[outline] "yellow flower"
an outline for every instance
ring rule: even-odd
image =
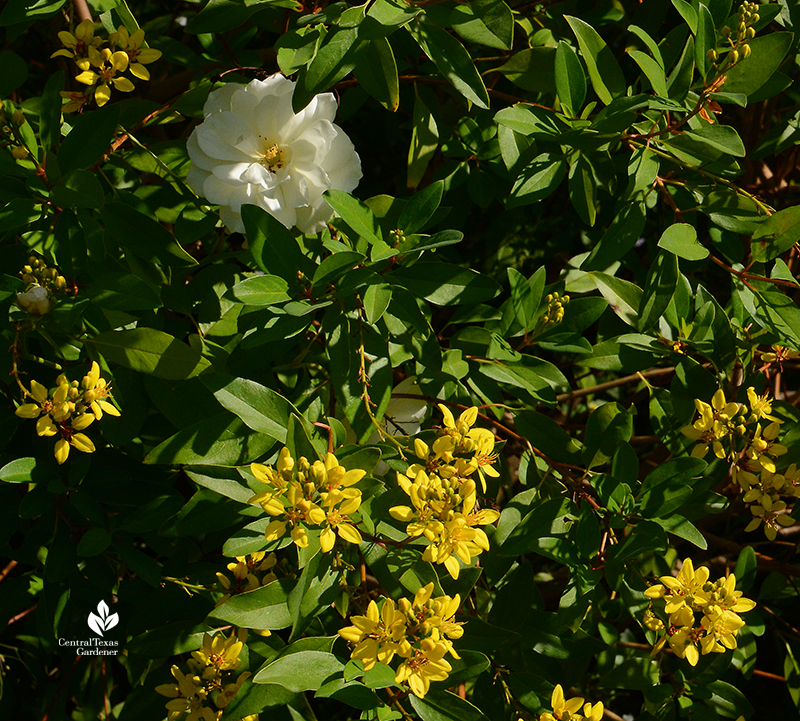
[[[123,92],[130,92],[134,90],[134,84],[126,78],[117,75],[127,69],[129,61],[128,56],[125,52],[119,51],[112,53],[109,48],[104,48],[100,51],[90,45],[88,49],[88,59],[77,62],[83,72],[76,76],[75,80],[88,86],[96,86],[94,92],[95,100],[98,106],[104,106],[111,97],[110,82],[116,89]],[[92,66],[97,70],[92,70]]]
[[[241,665],[241,661],[238,657],[243,645],[233,632],[229,637],[219,634],[212,636],[208,634],[204,634],[203,646],[201,650],[191,652],[194,660],[207,667],[213,668],[217,671],[234,670]]]
[[[100,370],[97,362],[93,361],[89,373],[83,378],[82,383],[83,391],[82,400],[90,409],[98,421],[102,418],[104,412],[113,416],[120,416],[120,411],[113,405],[106,400],[106,398],[111,398],[110,387],[105,379],[100,378]]]
[[[324,553],[333,549],[337,535],[344,541],[355,544],[361,543],[362,539],[350,516],[359,510],[361,503],[361,491],[352,487],[367,474],[361,469],[346,470],[330,452],[324,462],[318,460],[312,464],[302,456],[296,465],[287,448],[282,448],[275,469],[261,464],[251,464],[251,470],[256,478],[267,486],[265,490],[251,497],[248,502],[260,504],[264,511],[275,518],[268,526],[265,533],[267,540],[273,541],[282,537],[291,525],[290,536],[298,547],[308,547],[307,526],[324,525],[320,535],[320,545]]]
[[[546,712],[540,715],[539,721],[567,721],[576,717],[574,716],[584,704],[584,698],[576,697],[566,700],[561,685],[557,684],[553,691],[551,698],[551,703],[552,713]],[[600,712],[602,716],[602,704],[600,704]],[[594,716],[591,721],[595,721]]]
[[[723,391],[719,388],[712,398],[711,405],[695,398],[695,407],[701,417],[691,425],[681,429],[682,434],[692,440],[699,441],[698,445],[693,449],[691,455],[702,459],[707,453],[709,444],[711,444],[715,455],[721,459],[726,458],[726,453],[721,441],[732,433],[735,426],[733,419],[739,412],[741,408],[740,404],[726,401]]]
[[[350,617],[353,625],[339,630],[338,635],[355,645],[350,658],[361,660],[365,669],[369,671],[377,662],[388,664],[400,648],[400,643],[406,636],[406,619],[403,614],[397,611],[394,600],[386,598],[380,610],[374,600],[370,601],[366,615]]]
[[[141,48],[144,41],[144,30],[140,28],[130,35],[125,27],[120,26],[117,32],[110,35],[109,42],[112,46],[118,46],[127,54],[130,64],[129,69],[132,74],[138,78],[144,80],[150,80],[149,70],[143,65],[152,63],[159,59],[162,55],[161,51],[150,48]]]
[[[90,95],[83,92],[73,91],[60,91],[61,98],[68,101],[62,106],[62,112],[66,113],[70,113],[82,110],[85,105],[91,100]]]
[[[94,37],[94,22],[90,19],[85,19],[75,29],[74,35],[67,31],[58,32],[58,36],[64,46],[64,48],[58,50],[50,56],[52,58],[60,56],[71,58],[77,60],[88,56],[88,47],[94,47],[95,48],[101,44],[102,40],[98,37]]]
[[[69,384],[60,382],[51,397],[47,389],[41,384],[32,379],[30,389],[26,393],[35,402],[22,404],[14,412],[19,417],[29,419],[38,419],[36,426],[37,434],[41,436],[51,436],[57,434],[57,428],[53,421],[61,422],[69,416],[70,408],[67,402],[69,391]]]
[[[751,412],[754,420],[765,418],[776,422],[780,422],[778,418],[771,416],[772,410],[772,402],[769,398],[769,391],[765,392],[762,396],[758,396],[755,391],[754,387],[747,388],[747,394]]]
[[[447,679],[452,667],[443,657],[447,651],[446,646],[428,638],[421,641],[419,649],[414,649],[412,655],[401,663],[397,671],[395,679],[396,683],[407,683],[412,692],[420,698],[424,697],[429,690],[431,681],[442,681]]]

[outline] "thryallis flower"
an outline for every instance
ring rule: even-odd
[[[61,56],[70,58],[76,61],[88,57],[88,47],[96,48],[101,44],[102,39],[94,36],[94,22],[90,19],[84,19],[75,29],[75,33],[73,34],[67,31],[58,32],[58,36],[65,48],[55,51],[50,58]]]
[[[667,643],[676,656],[687,660],[690,665],[695,666],[701,654],[719,653],[736,648],[736,635],[745,624],[738,614],[746,612],[755,607],[755,602],[742,596],[742,592],[735,589],[736,579],[732,573],[726,578],[710,582],[708,569],[704,567],[695,570],[690,559],[686,559],[677,578],[665,575],[660,578],[661,583],[649,587],[644,595],[653,600],[664,599],[665,603],[663,610],[669,616],[667,625],[654,614],[652,605],[645,613],[643,623],[649,629],[663,634],[654,645],[652,655],[658,653]]]
[[[404,640],[406,633],[406,617],[397,610],[393,600],[386,598],[380,610],[374,600],[370,601],[366,615],[350,617],[353,625],[339,630],[339,635],[354,645],[351,658],[360,660],[366,670],[370,670],[376,663],[389,664],[400,648],[400,642]]]
[[[540,715],[539,721],[565,721],[585,719],[589,721],[600,721],[604,713],[604,707],[601,701],[594,704],[584,702],[584,698],[578,697],[566,699],[561,685],[559,684],[554,688],[551,698],[551,704],[552,712],[545,712]]]
[[[360,161],[350,140],[334,122],[338,104],[332,93],[317,94],[299,114],[293,111],[291,103],[296,84],[278,73],[264,80],[253,80],[247,86],[230,82],[211,93],[204,107],[205,120],[191,134],[187,146],[192,165],[186,181],[194,191],[220,207],[220,218],[231,232],[245,232],[240,210],[244,204],[258,205],[288,228],[296,227],[303,233],[319,233],[334,213],[322,194],[329,189],[352,191],[362,176]]]
[[[102,106],[107,103],[111,95],[109,84],[113,84],[114,88],[122,92],[130,92],[134,90],[133,82],[119,74],[127,69],[129,62],[128,54],[121,51],[113,52],[108,48],[104,48],[100,51],[90,46],[88,58],[78,64],[84,72],[75,77],[76,81],[91,87],[95,87],[94,95],[97,106]]]
[[[156,687],[156,692],[171,699],[166,705],[169,715],[169,721],[181,718],[184,713],[188,712],[187,721],[215,721],[216,715],[212,709],[203,705],[207,697],[207,693],[200,677],[183,673],[177,665],[172,665],[171,672],[178,684],[163,684]]]
[[[265,489],[251,497],[248,502],[259,504],[265,512],[275,519],[266,527],[265,536],[268,541],[274,541],[283,537],[289,528],[292,540],[298,547],[305,548],[309,544],[308,527],[323,525],[320,535],[320,548],[327,553],[333,549],[337,536],[346,542],[358,544],[362,541],[361,534],[353,524],[352,516],[361,506],[361,491],[353,486],[367,474],[363,469],[344,469],[333,453],[326,454],[325,462],[318,460],[311,463],[303,456],[296,462],[285,447],[279,455],[275,468],[256,463],[251,464],[251,473],[265,485]]]
[[[83,391],[82,400],[89,408],[94,415],[99,421],[102,417],[104,412],[113,416],[120,416],[120,411],[106,399],[111,397],[110,390],[110,386],[105,379],[100,377],[100,369],[97,362],[93,361],[89,373],[83,378],[82,383]]]
[[[204,635],[202,650],[192,652],[193,659],[204,666],[211,667],[219,671],[234,670],[242,664],[239,657],[243,644],[233,632],[228,638],[221,634],[217,634],[212,637],[209,633]]]
[[[93,453],[96,449],[92,439],[80,432],[86,428],[95,420],[95,415],[88,413],[82,413],[71,418],[69,422],[60,424],[58,430],[63,437],[57,440],[54,449],[55,458],[60,465],[67,460],[71,447],[85,453]]]
[[[117,32],[109,35],[109,43],[113,46],[118,46],[128,57],[130,63],[129,68],[130,72],[136,77],[143,80],[150,80],[149,70],[143,66],[154,62],[160,58],[162,54],[158,49],[142,47],[145,34],[141,28],[130,34],[124,26],[120,26]]]

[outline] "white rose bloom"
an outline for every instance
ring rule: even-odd
[[[332,93],[316,95],[305,108],[295,115],[292,109],[292,100],[295,84],[279,73],[264,80],[253,80],[247,86],[230,83],[212,92],[204,107],[205,119],[192,133],[188,141],[188,151],[192,164],[186,180],[192,189],[211,203],[220,205],[220,218],[231,232],[244,232],[240,209],[243,204],[259,205],[288,228],[296,226],[304,233],[315,233],[321,230],[334,213],[321,195],[328,189],[353,191],[362,176],[360,160],[351,141],[333,121],[338,105]]]
[[[55,303],[55,300],[47,289],[38,285],[34,285],[22,293],[17,293],[16,300],[17,305],[23,310],[34,315],[45,315],[50,311]]]

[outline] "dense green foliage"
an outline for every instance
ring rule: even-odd
[[[8,0],[0,12],[0,334],[5,345],[0,414],[0,625],[0,717],[41,721],[166,718],[212,719],[419,719],[423,721],[580,718],[693,719],[792,717],[800,708],[800,652],[794,499],[800,495],[798,247],[800,212],[794,203],[800,130],[798,4],[733,5],[733,0],[542,0],[370,0],[363,4],[301,0],[209,0],[205,3],[107,0]],[[329,90],[339,102],[336,124],[360,155],[363,177],[356,190],[330,183],[324,198],[336,213],[319,233],[304,233],[258,204],[210,206],[189,170],[217,150],[190,150],[200,122],[210,128],[214,99],[278,73],[294,80],[294,112]],[[274,141],[252,165],[266,184],[299,158]],[[76,655],[75,640],[116,641],[119,655]],[[258,133],[249,126],[223,139],[233,144]],[[217,191],[235,182],[219,171]]]

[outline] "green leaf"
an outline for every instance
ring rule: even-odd
[[[364,203],[345,192],[331,189],[325,192],[325,197],[328,203],[352,230],[371,245],[383,241],[382,233],[373,212]]]
[[[554,65],[556,49],[551,47],[535,47],[520,50],[511,55],[507,62],[496,69],[508,78],[514,84],[526,90],[551,94],[556,92],[554,81]]]
[[[226,412],[202,420],[174,434],[158,445],[145,456],[144,464],[206,464],[231,466],[250,462],[266,453],[274,443],[272,438],[263,434],[254,433],[237,417]]]
[[[751,251],[754,262],[766,262],[775,258],[795,245],[800,239],[800,206],[793,206],[779,211],[764,219],[757,227],[752,237]]]
[[[26,61],[16,53],[11,50],[5,49],[0,52],[0,65],[3,69],[2,77],[0,77],[0,97],[7,98],[26,81],[28,74],[28,67]],[[61,85],[63,88],[63,73],[62,71]]]
[[[550,418],[534,411],[523,411],[515,416],[515,424],[520,433],[534,446],[556,461],[565,462],[574,462],[581,449],[580,445],[560,426]]]
[[[697,7],[697,27],[695,35],[695,63],[701,77],[705,77],[709,70],[711,64],[708,58],[708,51],[715,47],[717,39],[714,21],[708,8],[704,3],[700,2]]]
[[[286,443],[286,431],[291,413],[298,411],[288,400],[274,391],[247,378],[234,378],[218,374],[201,376],[201,381],[211,391],[222,406],[240,418],[249,428],[266,435],[282,443]]]
[[[245,204],[240,208],[249,248],[258,267],[267,274],[273,274],[281,277],[291,285],[296,282],[298,271],[310,273],[314,265],[303,254],[293,234],[281,223],[264,209],[255,205]]]
[[[692,523],[682,516],[669,510],[667,517],[657,517],[652,519],[668,532],[691,543],[701,550],[707,550],[708,544],[703,535]]]
[[[587,159],[582,156],[570,167],[569,178],[569,193],[572,204],[580,217],[587,225],[594,226],[597,212],[596,193],[597,189],[591,167]]]
[[[268,306],[290,300],[291,296],[287,293],[289,284],[281,277],[272,275],[263,275],[248,278],[234,285],[230,292],[233,297],[246,305],[255,306]]]
[[[450,18],[450,23],[455,31],[467,41],[502,50],[510,50],[512,46],[514,26],[513,16],[510,7],[502,0],[473,0],[469,3],[458,5],[453,9]]]
[[[392,48],[387,38],[380,37],[372,40],[360,59],[353,73],[361,86],[387,109],[392,112],[398,111],[399,103],[399,82],[397,66]]]
[[[611,223],[597,244],[580,266],[583,271],[597,270],[601,271],[606,269],[613,263],[622,258],[632,249],[641,236],[645,223],[645,208],[642,202],[633,202],[624,206]]]
[[[209,0],[205,7],[186,24],[186,32],[194,34],[213,33],[219,33],[234,29],[240,26],[254,14],[263,9],[257,5],[248,6],[238,0]]]
[[[452,692],[444,690],[431,690],[421,699],[412,694],[409,698],[413,709],[423,721],[488,721],[487,717],[475,706]]]
[[[640,51],[634,50],[627,50],[628,54],[638,65],[645,75],[655,93],[660,97],[665,98],[669,97],[666,81],[666,77],[664,69],[654,58]]]
[[[136,328],[131,330],[109,331],[84,341],[93,346],[108,360],[140,372],[154,375],[160,378],[177,380],[193,377],[210,367],[210,363],[195,349],[164,332],[150,328]]]
[[[415,88],[415,97],[412,134],[408,155],[407,187],[412,190],[417,188],[424,176],[430,161],[437,150],[439,137],[437,124],[431,112],[423,101]]]
[[[629,441],[633,431],[633,417],[617,403],[607,403],[592,412],[589,416],[586,427],[584,440],[583,457],[587,468],[603,464],[611,460],[620,444]]]
[[[616,97],[624,96],[626,89],[626,85],[623,73],[613,53],[600,36],[592,27],[579,18],[570,16],[564,16],[574,33],[588,69],[590,81],[599,99],[607,106]]]
[[[752,546],[745,546],[741,551],[737,559],[734,574],[737,580],[736,588],[745,593],[751,588],[756,579],[757,567],[757,561],[755,552]]]
[[[330,677],[340,675],[345,665],[333,654],[321,651],[305,650],[294,653],[289,653],[269,662],[258,671],[252,681],[257,684],[276,684],[295,692],[299,692],[319,689]]]
[[[577,116],[585,100],[587,88],[583,66],[574,50],[566,42],[560,41],[556,50],[555,61],[555,83],[557,95],[560,102],[570,116]]]
[[[677,256],[669,252],[660,252],[649,271],[640,303],[638,329],[643,332],[648,330],[655,325],[666,310],[676,290],[680,274],[678,264]]]
[[[469,54],[462,44],[444,29],[432,24],[421,22],[416,19],[407,25],[408,30],[426,54],[434,63],[440,72],[463,96],[483,109],[489,109],[489,97],[482,79]]]
[[[358,38],[358,27],[341,27],[341,17],[338,26],[332,26],[309,65],[300,70],[292,101],[294,112],[298,113],[307,106],[315,94],[328,89],[352,71],[358,63],[363,52],[367,50],[370,43]],[[364,18],[365,6],[349,8],[346,12]]]
[[[114,103],[85,114],[78,116],[69,133],[63,141],[58,153],[59,166],[63,174],[78,168],[83,169],[89,168],[97,162],[109,148],[115,134],[119,120],[120,108]]]
[[[0,27],[4,26],[13,25],[53,15],[65,4],[66,0],[9,0],[0,14]]]
[[[398,222],[398,227],[408,234],[416,233],[421,230],[433,215],[440,205],[444,190],[444,181],[436,181],[411,197],[401,213]]]
[[[723,716],[732,718],[742,715],[749,717],[754,711],[754,709],[742,692],[732,685],[724,681],[717,679],[705,685],[705,689],[711,693],[711,697],[707,702],[709,706]]]
[[[286,628],[291,625],[292,620],[287,603],[288,594],[294,582],[287,578],[274,581],[258,589],[235,595],[209,613],[210,618],[226,622],[242,628],[263,630],[268,629],[273,630]]]
[[[694,139],[726,154],[736,157],[745,157],[746,151],[743,142],[734,128],[716,123],[712,125],[708,125],[692,130],[687,130],[685,134]]]
[[[324,284],[333,282],[334,280],[348,271],[361,264],[366,258],[364,254],[353,251],[340,251],[324,259],[314,274],[312,285],[324,288]]]
[[[665,230],[658,242],[658,246],[686,260],[695,261],[708,257],[709,252],[697,239],[697,232],[694,227],[686,223],[675,223]]]
[[[542,153],[525,166],[515,182],[507,203],[509,209],[542,200],[552,194],[561,183],[566,173],[567,165],[563,158],[557,155],[549,153]]]
[[[90,528],[81,538],[77,547],[77,555],[83,557],[91,557],[96,556],[104,552],[110,545],[112,541],[111,534],[106,530],[102,528]]]
[[[479,303],[495,297],[500,290],[499,283],[470,269],[435,261],[421,261],[409,267],[397,269],[391,276],[392,281],[403,286],[419,297],[424,298],[433,304],[441,306]]]
[[[751,49],[751,53],[749,57],[740,61],[726,73],[727,77],[724,87],[725,92],[752,95],[766,83],[781,64],[791,46],[793,34],[788,32],[772,32],[766,35],[752,39],[748,43]]]
[[[320,26],[303,26],[281,35],[276,42],[274,47],[277,52],[277,59],[280,70],[286,76],[293,74],[312,60],[318,48],[322,35]]]
[[[106,227],[107,236],[117,241],[129,253],[137,256],[150,263],[158,262],[171,267],[181,268],[197,265],[197,261],[180,246],[173,235],[158,221],[123,202],[115,201],[106,203],[105,207],[99,213]]]
[[[364,308],[367,319],[373,325],[378,322],[388,307],[392,297],[392,293],[391,286],[385,283],[370,285],[365,292],[363,298]]]
[[[616,315],[632,327],[637,328],[639,308],[641,304],[642,290],[634,284],[604,273],[593,271],[588,274],[591,278]]]
[[[51,200],[61,208],[101,208],[104,201],[104,194],[102,186],[94,174],[82,169],[76,169],[61,177],[51,192]]]
[[[44,470],[42,463],[37,470],[37,459],[32,457],[20,457],[4,465],[0,470],[0,481],[8,483],[20,483],[35,482],[46,479],[48,472]]]

